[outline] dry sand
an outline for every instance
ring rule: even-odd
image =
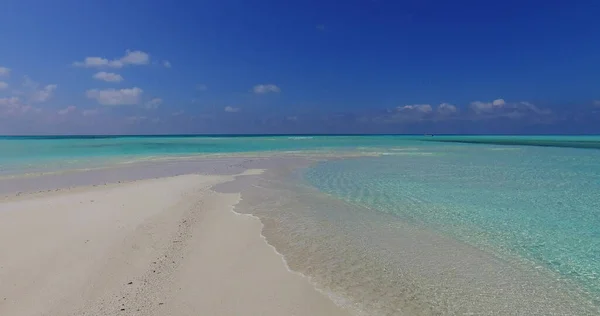
[[[233,176],[184,175],[175,177],[139,181],[122,184],[61,190],[54,192],[7,198],[0,202],[0,316],[61,315],[345,315],[349,314],[319,292],[302,276],[288,271],[280,257],[260,236],[261,224],[259,219],[231,212],[240,199],[240,194],[217,193],[210,189],[213,185],[231,180]]]

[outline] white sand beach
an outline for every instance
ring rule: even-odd
[[[305,277],[287,270],[282,258],[261,238],[261,222],[253,217],[235,214],[232,210],[241,198],[239,194],[214,192],[209,188],[216,184],[232,180],[234,176],[184,175],[180,176],[77,188],[7,197],[0,201],[0,316],[62,315],[349,315],[323,294],[317,291]]]

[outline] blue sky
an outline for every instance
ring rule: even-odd
[[[600,18],[600,5],[592,1],[392,1],[388,0],[310,1],[80,1],[4,0],[0,6],[0,134],[249,133],[600,133]]]

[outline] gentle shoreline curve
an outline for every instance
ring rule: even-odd
[[[326,157],[231,157],[131,164],[127,166],[12,179],[0,179],[0,249],[11,249],[6,255],[0,250],[0,315],[126,315],[350,315],[454,315],[461,314],[498,315],[527,313],[533,315],[597,315],[598,308],[577,286],[521,261],[505,261],[489,252],[423,227],[402,221],[394,215],[352,203],[321,190],[307,180],[305,173],[328,161],[352,162],[356,156]],[[5,298],[22,297],[18,303]]]
[[[306,278],[288,271],[281,259],[261,236],[262,225],[258,219],[246,216],[237,216],[232,210],[241,198],[239,193],[220,193],[210,189],[215,185],[233,180],[237,174],[250,175],[259,171],[238,172],[244,166],[238,166],[228,175],[201,175],[193,174],[92,187],[69,189],[3,198],[0,203],[0,314],[7,315],[220,315],[350,315],[310,285]]]
[[[264,225],[262,233],[271,245],[282,255],[290,269],[306,277],[340,306],[348,306],[353,312],[368,315],[455,315],[462,314],[485,315],[527,314],[536,315],[597,315],[597,308],[577,286],[539,269],[513,261],[505,261],[491,253],[428,229],[401,221],[393,215],[379,212],[349,203],[335,196],[331,196],[304,182],[302,172],[294,172],[299,165],[266,170],[263,175],[256,177],[237,177],[235,181],[217,185],[213,188],[222,193],[242,192],[242,198],[235,211],[258,217]]]
[[[248,217],[260,224],[260,236],[264,243],[268,245],[271,249],[279,258],[284,265],[286,270],[290,273],[294,274],[309,282],[314,289],[323,295],[327,297],[332,301],[339,307],[346,309],[345,305],[348,305],[348,301],[338,296],[334,293],[321,288],[318,284],[314,282],[310,276],[294,270],[290,267],[288,262],[284,254],[280,253],[274,245],[270,243],[266,236],[262,233],[265,228],[264,224],[258,216],[248,213],[241,213],[236,211],[234,206],[231,211],[238,216]],[[360,311],[355,308],[350,312],[347,313],[347,315],[364,315],[364,312]],[[241,196],[240,199],[241,202]]]

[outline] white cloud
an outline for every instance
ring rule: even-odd
[[[432,122],[454,120],[482,120],[503,118],[508,119],[526,119],[535,120],[538,122],[551,122],[556,119],[556,115],[552,110],[539,107],[529,102],[524,101],[516,102],[505,101],[504,99],[498,99],[487,102],[475,101],[470,103],[468,109],[464,110],[450,103],[442,103],[435,107],[428,104],[416,104],[401,106],[392,109],[388,109],[386,113],[379,114],[373,117],[373,121],[389,123],[397,123],[431,121]],[[368,121],[369,117],[364,119]]]
[[[6,82],[0,81],[0,90],[3,90],[8,88],[8,84]]]
[[[94,89],[86,91],[86,96],[91,99],[96,99],[99,104],[110,106],[125,105],[129,105],[138,104],[143,93],[143,90],[137,87],[132,88],[116,90],[117,89],[110,89],[102,90]]]
[[[146,103],[144,107],[147,109],[155,109],[159,107],[163,102],[164,101],[160,98],[154,98],[147,102]]]
[[[184,112],[182,109],[181,111],[177,111],[172,113],[171,115],[174,116],[179,116],[184,114]]]
[[[455,113],[458,111],[457,107],[451,104],[447,103],[442,103],[438,106],[437,111],[437,112],[441,114],[446,115],[450,114]]]
[[[197,84],[196,86],[196,90],[203,91],[205,91],[209,88],[204,84]]]
[[[97,109],[91,109],[89,110],[85,110],[82,112],[83,116],[93,116],[98,114],[99,112],[99,110]]]
[[[486,102],[477,101],[473,101],[472,103],[471,101],[470,108],[473,110],[478,113],[491,110],[493,107],[492,103]]]
[[[6,97],[4,98],[0,98],[0,115],[17,115],[29,112],[31,111],[36,112],[42,111],[38,108],[36,108],[22,102],[20,98],[16,97]]]
[[[425,113],[431,113],[433,110],[432,106],[428,104],[413,104],[415,105],[410,105],[400,106],[396,109],[400,112],[407,111]]]
[[[0,98],[0,106],[5,107],[7,107],[15,105],[20,103],[20,99],[17,97],[6,97],[4,98]]]
[[[69,106],[65,108],[58,111],[57,113],[60,115],[66,115],[70,113],[75,111],[76,110],[76,106]]]
[[[225,113],[226,112],[234,113],[239,111],[241,109],[239,108],[228,106],[227,105],[224,109]]]
[[[593,103],[594,106],[599,107],[600,107],[600,100],[594,100]]]
[[[459,110],[456,106],[449,103],[442,103],[435,107],[429,104],[415,104],[399,106],[392,110],[388,110],[387,114],[375,118],[375,120],[380,120],[384,122],[394,123],[405,122],[434,121],[452,119],[456,117],[454,114],[459,112]]]
[[[148,64],[150,59],[149,54],[146,53],[138,50],[137,51],[133,51],[127,50],[126,55],[119,60],[123,65],[131,64],[132,65],[143,65]]]
[[[51,85],[47,85],[43,88],[34,92],[31,98],[32,102],[40,102],[38,103],[44,102],[50,99],[57,88],[57,84],[49,84]]]
[[[506,103],[504,99],[497,99],[492,102],[492,104],[493,106],[500,107],[504,106]]]
[[[127,65],[144,65],[148,64],[150,60],[150,56],[146,53],[138,50],[135,51],[127,50],[124,56],[120,58],[112,60],[107,59],[102,57],[86,57],[83,62],[74,62],[73,65],[79,67],[91,68],[96,67],[105,67],[120,68]]]
[[[74,66],[83,67],[98,67],[107,66],[110,64],[109,60],[104,58],[98,57],[86,57],[83,62],[74,62],[73,64]]]
[[[285,118],[289,121],[297,121],[298,119],[298,117],[296,116],[289,116]]]
[[[9,76],[11,71],[9,68],[5,67],[0,67],[0,77],[5,76]]]
[[[533,112],[539,114],[549,114],[552,112],[548,109],[541,109],[530,102],[522,101],[514,104],[507,104],[506,107],[510,109],[514,109],[522,111],[528,111]]]
[[[389,115],[385,119],[386,121],[393,122],[416,121],[420,121],[432,117],[433,111],[433,107],[429,104],[415,104],[411,105],[397,106],[394,111],[388,111]]]
[[[40,88],[40,84],[27,76],[24,76],[24,80],[22,84],[22,89],[13,90],[13,94],[22,96],[30,101],[28,102],[36,103],[40,103],[48,101],[53,95],[58,86],[56,84],[52,84],[46,85]]]
[[[317,25],[316,28],[317,30],[324,31],[325,29],[325,25],[321,24],[319,25]]]
[[[477,101],[471,102],[470,107],[473,110],[478,114],[492,111],[503,108],[506,104],[505,100],[503,99],[497,99],[490,102],[485,102]]]
[[[526,101],[516,102],[507,102],[503,99],[497,99],[491,102],[483,102],[479,101],[471,102],[470,106],[471,110],[475,112],[476,115],[483,118],[506,117],[507,118],[516,119],[533,115],[542,116],[547,117],[552,114],[552,111],[548,109],[542,109],[531,103]]]
[[[278,93],[282,90],[279,87],[273,84],[260,84],[253,87],[253,92],[257,94],[264,94],[272,92],[274,93]]]
[[[163,62],[163,66],[166,68],[171,68],[172,66],[171,64],[168,60],[164,60]]]
[[[114,73],[103,72],[105,71],[101,72],[99,72],[94,75],[93,78],[100,80],[102,80],[108,82],[119,82],[123,81],[123,77],[121,75]]]

